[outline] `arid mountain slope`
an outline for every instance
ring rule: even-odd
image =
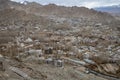
[[[9,2],[11,1],[7,0],[0,0],[0,10],[7,8],[9,8]]]
[[[51,4],[39,7],[37,6],[36,8],[34,5],[34,7],[30,5],[29,6],[29,2],[28,5],[26,5],[24,9],[29,12],[31,13],[35,13],[39,15],[43,15],[50,16],[51,14],[51,16],[55,15],[53,16],[66,17],[71,17],[69,18],[73,17],[80,18],[85,18],[91,20],[93,20],[104,21],[102,20],[107,21],[112,21],[113,19],[113,17],[107,13],[98,12],[94,10],[83,7],[77,7],[73,6],[75,7],[70,7],[58,6],[54,4]]]
[[[12,7],[16,8],[18,10],[23,10],[27,12],[27,13],[31,13],[39,16],[56,16],[60,17],[75,18],[82,18],[97,21],[95,20],[105,22],[105,21],[109,22],[115,19],[114,18],[114,17],[107,13],[95,11],[96,10],[86,8],[84,7],[78,7],[74,6],[72,7],[58,6],[54,4],[42,5],[35,2],[26,2],[22,4],[18,3],[20,4],[13,2],[12,1],[9,5]]]

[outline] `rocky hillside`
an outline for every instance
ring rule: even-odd
[[[34,2],[30,2],[18,3],[7,0],[0,0],[0,38],[0,80],[57,80],[112,80],[120,80],[120,21],[115,19],[114,17],[107,13],[97,11],[83,7],[72,7],[58,6],[54,4],[44,5],[39,4]]]
[[[9,2],[11,1],[7,0],[0,0],[0,10],[7,8],[9,8]]]
[[[25,11],[32,13],[36,13],[38,15],[53,16],[53,15],[56,16],[63,17],[67,17],[72,18],[70,17],[84,18],[92,20],[104,21],[102,20],[107,21],[109,20],[110,21],[114,20],[112,19],[114,18],[110,15],[106,13],[98,12],[94,10],[83,7],[79,7],[73,6],[75,7],[70,7],[58,6],[54,4],[52,4],[41,6],[42,5],[38,6],[38,4],[36,7],[34,2],[33,5],[34,3],[34,8],[32,4],[33,3],[29,3],[25,6],[24,10],[25,8]]]
[[[110,14],[102,12],[99,12],[92,9],[90,9],[83,7],[78,7],[74,6],[72,7],[58,6],[54,4],[42,5],[35,2],[24,2],[23,4],[12,2],[9,4],[13,9],[13,7],[17,9],[18,10],[23,10],[27,12],[27,13],[31,13],[39,16],[43,15],[41,16],[56,16],[60,17],[75,18],[82,18],[97,21],[95,20],[100,21],[108,21],[106,22],[111,21],[115,19],[110,15]]]
[[[0,18],[0,25],[8,25],[19,24],[17,23],[22,24],[26,23],[25,24],[29,23],[33,24],[40,23],[43,25],[44,23],[44,25],[49,24],[51,20],[49,19],[54,18],[73,18],[86,20],[91,21],[106,23],[106,22],[109,23],[115,21],[116,21],[114,17],[107,13],[95,11],[96,10],[86,8],[84,7],[78,7],[74,6],[72,7],[58,6],[54,4],[44,5],[39,4],[35,2],[24,2],[23,4],[15,2],[14,2],[7,0],[1,0],[0,5],[1,3],[0,8],[1,8],[0,15],[1,15]],[[46,19],[47,17],[47,21]]]

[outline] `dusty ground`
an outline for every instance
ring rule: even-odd
[[[70,66],[66,66],[63,68],[58,68],[47,65],[44,65],[40,66],[34,66],[38,68],[34,68],[41,73],[43,73],[46,77],[43,79],[48,80],[106,80],[104,79],[91,74],[86,74],[82,72],[77,70],[78,69],[74,69],[74,68]]]
[[[26,62],[22,63],[14,62],[12,59],[9,63],[9,67],[11,65],[17,68],[23,72],[24,75],[24,73],[26,74],[31,78],[26,78],[26,79],[24,78],[20,75],[12,71],[8,68],[4,71],[0,71],[0,80],[107,80],[100,77],[96,76],[92,74],[88,74],[84,72],[84,68],[79,66],[80,67],[71,65],[68,64],[65,64],[64,67],[56,67],[50,64],[40,63],[36,62],[32,63],[34,62],[24,63]]]

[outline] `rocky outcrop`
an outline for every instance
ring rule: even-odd
[[[11,1],[7,0],[0,0],[0,10],[2,10],[8,8],[9,8],[9,2]]]

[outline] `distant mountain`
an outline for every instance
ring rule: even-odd
[[[27,13],[34,14],[38,16],[55,16],[59,17],[74,18],[80,18],[92,20],[97,21],[104,21],[104,22],[106,21],[110,21],[114,19],[113,16],[110,15],[110,14],[102,12],[96,11],[97,10],[90,9],[83,7],[79,7],[75,6],[71,7],[60,6],[53,4],[43,5],[33,2],[27,2],[27,4],[20,6],[19,5],[19,9],[23,10]]]
[[[114,6],[110,6],[102,7],[94,8],[95,10],[105,12],[117,14],[120,14],[120,5],[112,5]]]
[[[92,21],[90,20],[96,21],[109,22],[114,20],[114,17],[109,14],[104,12],[100,12],[93,9],[89,9],[84,7],[79,7],[75,6],[71,7],[59,6],[54,4],[42,5],[35,2],[25,2],[21,4],[21,3],[14,2],[9,0],[0,0],[0,8],[5,8],[2,6],[10,6],[6,8],[8,9],[7,10],[1,11],[0,10],[0,14],[4,16],[4,14],[6,18],[7,14],[9,18],[10,16],[13,20],[15,18],[15,19],[19,19],[21,18],[21,14],[20,15],[16,15],[17,13],[20,14],[18,13],[22,13],[25,12],[28,16],[28,14],[38,16],[38,17],[43,16],[50,17],[54,16],[55,17],[70,18],[79,18],[86,19]],[[11,17],[14,13],[16,13],[15,15],[17,16],[13,17]],[[10,8],[10,10],[13,9],[15,9],[11,11],[13,11],[13,14],[11,12],[8,8]],[[1,17],[1,19],[4,19],[4,17]],[[5,11],[5,15],[4,13]],[[18,17],[16,18],[14,17]],[[26,17],[27,19],[27,16]]]

